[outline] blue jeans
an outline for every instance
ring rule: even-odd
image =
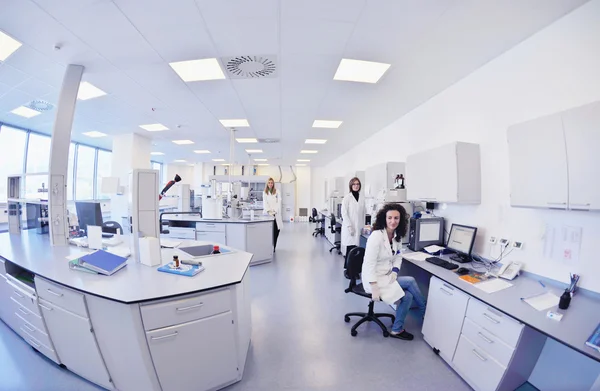
[[[413,300],[419,309],[419,314],[421,319],[425,316],[426,300],[422,294],[414,278],[409,276],[398,276],[397,281],[406,294],[396,303],[397,307],[396,311],[395,320],[392,326],[392,331],[399,332],[404,329],[404,323],[413,302]]]

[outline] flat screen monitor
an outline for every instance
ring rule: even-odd
[[[447,248],[457,253],[466,255],[470,257],[476,236],[477,228],[463,225],[456,224],[452,224],[447,244]]]
[[[76,202],[76,210],[77,216],[79,223],[79,228],[83,230],[87,233],[87,225],[98,226],[102,227],[103,223],[103,220],[100,203],[96,202]]]

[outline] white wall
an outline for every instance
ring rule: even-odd
[[[450,221],[478,226],[480,231],[475,250],[487,256],[487,239],[491,234],[525,241],[524,251],[511,253],[510,258],[526,262],[526,270],[566,282],[570,271],[579,273],[583,276],[580,282],[582,287],[600,292],[600,263],[597,259],[596,241],[600,234],[600,213],[552,211],[513,208],[509,206],[509,186],[506,129],[510,125],[600,100],[600,0],[594,0],[571,13],[497,58],[374,135],[325,167],[312,170],[312,205],[322,203],[323,183],[326,177],[346,174],[350,170],[361,170],[383,161],[405,161],[407,155],[454,141],[474,142],[481,144],[482,184],[482,204],[475,206],[448,206],[447,210],[438,212]],[[584,227],[580,262],[569,264],[544,258],[542,251],[542,236],[545,224],[558,222]],[[410,187],[410,177],[405,182]]]

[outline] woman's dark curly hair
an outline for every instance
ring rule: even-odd
[[[395,231],[395,241],[400,242],[402,237],[406,236],[409,217],[404,207],[399,204],[393,203],[386,203],[378,212],[376,216],[375,222],[372,228],[373,231],[377,230],[381,230],[386,228],[386,215],[388,211],[398,211],[400,214],[400,222]]]

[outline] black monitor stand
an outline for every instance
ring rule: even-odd
[[[459,263],[466,263],[471,262],[471,257],[468,255],[466,254],[456,253],[448,257],[452,260]]]

